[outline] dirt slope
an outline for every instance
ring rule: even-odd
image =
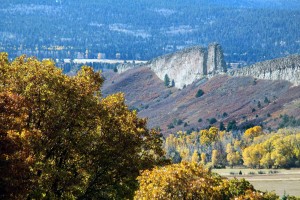
[[[117,92],[124,92],[127,104],[133,109],[137,109],[140,117],[148,117],[149,127],[160,127],[163,134],[167,134],[175,132],[179,130],[196,130],[210,126],[209,119],[214,118],[218,121],[211,125],[218,126],[222,121],[226,126],[229,121],[236,120],[240,128],[252,125],[262,125],[266,128],[277,129],[280,120],[279,116],[283,114],[293,115],[298,118],[300,115],[300,87],[293,87],[288,81],[275,81],[257,80],[251,77],[231,77],[226,75],[213,77],[211,80],[204,79],[197,81],[183,89],[169,88],[165,87],[163,82],[148,68],[136,68],[120,74],[109,72],[103,74],[106,79],[103,88],[103,94],[106,95]],[[194,97],[199,89],[204,90],[204,95],[200,97]],[[173,119],[184,121],[179,125],[175,124]],[[167,127],[173,122],[174,128]],[[198,122],[201,117],[202,121]]]

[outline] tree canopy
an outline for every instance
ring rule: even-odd
[[[140,188],[135,192],[135,200],[144,199],[173,200],[178,200],[185,199],[189,200],[198,199],[212,200],[217,199],[221,200],[238,199],[259,199],[264,200],[278,199],[278,196],[272,193],[263,193],[256,191],[252,185],[248,181],[235,179],[229,180],[209,171],[202,166],[194,162],[189,163],[185,162],[181,162],[183,163],[170,165],[162,167],[155,167],[152,171],[146,170],[138,177]]]
[[[117,199],[132,198],[134,191],[137,187],[136,178],[141,170],[150,168],[164,161],[163,152],[161,148],[162,142],[160,134],[153,130],[146,129],[146,119],[138,119],[136,111],[130,111],[124,102],[124,95],[120,93],[111,95],[107,97],[102,97],[100,90],[103,80],[100,73],[95,72],[89,67],[83,67],[78,71],[76,76],[71,77],[64,75],[60,69],[56,68],[53,62],[48,60],[40,61],[22,56],[9,63],[7,53],[0,53],[0,60],[0,195],[0,199]]]

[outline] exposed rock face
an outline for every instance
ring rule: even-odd
[[[207,67],[207,73],[210,74],[218,72],[226,72],[226,64],[224,58],[223,51],[220,45],[215,43],[208,45],[208,50]]]
[[[245,67],[241,69],[233,71],[230,71],[229,74],[233,76],[251,76],[255,78],[261,79],[274,80],[284,80],[292,82],[295,85],[300,85],[300,55],[294,55],[286,57],[257,63],[248,67]]]
[[[130,69],[135,68],[140,66],[132,63],[123,63],[125,64],[121,64],[117,66],[118,73],[122,73]]]
[[[169,75],[170,80],[174,80],[176,88],[182,88],[186,85],[188,85],[198,79],[205,77],[206,75],[215,74],[222,72],[226,72],[226,65],[224,59],[222,48],[219,44],[214,43],[214,44],[209,45],[208,49],[199,46],[188,48],[184,50],[175,53],[160,57],[149,62],[148,65],[156,74],[162,81],[167,73],[168,77]]]
[[[201,47],[192,47],[176,53],[160,57],[157,58],[149,62],[147,66],[151,68],[162,81],[167,73],[170,80],[174,80],[176,88],[182,88],[186,85],[188,85],[198,78],[202,77],[207,74],[207,69],[206,64],[207,58],[207,54],[205,49]]]
[[[118,72],[120,73],[132,68],[143,66],[151,68],[161,80],[165,80],[164,79],[167,74],[171,81],[174,80],[176,88],[182,88],[186,85],[190,84],[196,80],[204,77],[207,75],[216,74],[222,72],[226,72],[226,66],[221,46],[216,43],[209,45],[208,49],[198,46],[185,49],[181,51],[159,57],[150,61],[143,65],[139,65],[125,64],[118,66]]]

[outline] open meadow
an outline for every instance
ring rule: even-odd
[[[300,197],[300,169],[256,169],[234,168],[229,168],[225,169],[213,169],[213,171],[221,175],[229,178],[233,178],[235,177],[239,179],[244,178],[254,185],[255,188],[264,191],[273,191],[277,194],[281,196],[285,193],[291,195],[295,196]]]

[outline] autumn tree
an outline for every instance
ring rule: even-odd
[[[263,132],[261,126],[254,126],[254,127],[247,129],[244,134],[245,138],[249,139],[253,139],[253,138],[258,136],[262,134],[263,134]]]
[[[243,153],[242,153],[244,164],[245,165],[252,168],[255,168],[260,166],[260,161],[263,155],[263,149],[261,145],[259,144],[251,146],[250,146],[244,149]]]
[[[205,165],[206,163],[206,154],[205,153],[201,153],[201,164]]]
[[[198,152],[199,151],[195,150],[192,156],[192,157],[191,161],[194,162],[198,163],[200,159],[199,156]]]
[[[230,166],[233,167],[233,165],[239,164],[238,163],[240,159],[240,155],[239,152],[234,150],[233,146],[229,143],[228,142],[226,149],[227,157],[227,161]]]
[[[27,119],[26,110],[23,110],[25,103],[23,98],[17,95],[15,95],[9,92],[0,92],[0,199],[25,199],[27,194],[33,185],[32,177],[35,175],[29,170],[32,166],[32,158],[28,146],[28,141],[25,141],[30,137],[30,133],[23,129],[25,125],[25,120]]]
[[[120,93],[111,95],[105,98],[101,96],[100,88],[103,82],[101,75],[88,67],[83,67],[74,77],[65,76],[60,69],[56,68],[52,61],[46,60],[41,62],[33,58],[20,57],[9,63],[7,54],[1,53],[0,58],[0,145],[1,150],[0,160],[1,164],[0,183],[1,194],[7,195],[8,199],[117,199],[132,198],[134,191],[137,187],[136,178],[141,170],[150,168],[162,162],[164,153],[161,148],[162,142],[160,134],[153,130],[148,130],[144,119],[138,119],[136,111],[130,111],[125,104],[124,95]],[[3,173],[2,169],[9,173]]]
[[[200,133],[201,137],[200,138],[201,144],[205,144],[208,145],[218,140],[219,138],[219,133],[218,135],[219,131],[218,128],[214,127],[212,127],[208,130],[201,130]]]
[[[229,180],[211,172],[207,169],[203,168],[203,166],[196,163],[184,163],[174,164],[162,167],[156,167],[152,170],[145,170],[138,178],[139,184],[139,188],[135,193],[134,199],[138,200],[143,199],[172,200],[187,199],[187,200],[200,199],[212,200],[217,199],[227,200],[232,199],[270,199],[269,196],[276,197],[272,199],[278,199],[278,196],[268,193],[263,193],[255,190],[253,186],[248,181],[235,179]]]
[[[211,157],[212,166],[215,167],[218,165],[219,161],[218,156],[219,158],[218,153],[218,151],[217,150],[213,150],[212,153],[212,159]]]

